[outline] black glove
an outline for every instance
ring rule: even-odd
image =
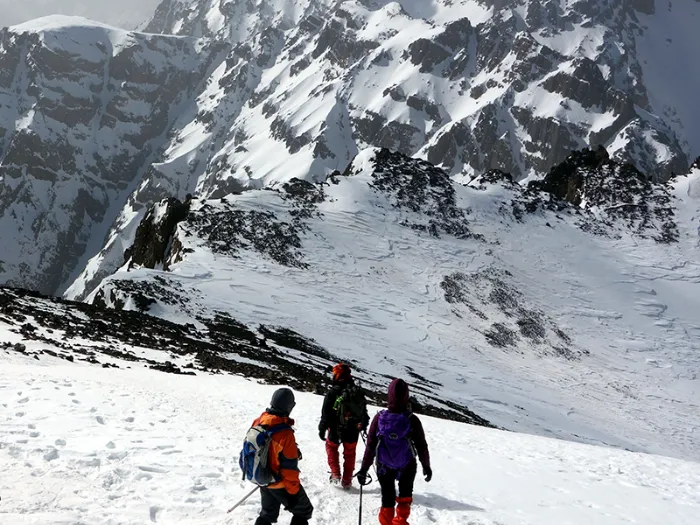
[[[319,436],[322,441],[326,441],[326,429],[319,429]]]
[[[361,470],[357,472],[356,476],[358,480],[358,483],[363,486],[367,485],[368,473],[366,470]]]
[[[423,475],[425,476],[425,480],[426,482],[430,482],[432,478],[432,469],[429,467],[424,467],[423,470]]]
[[[300,460],[304,459],[303,458],[302,452],[300,448],[298,448],[298,458],[296,459]]]

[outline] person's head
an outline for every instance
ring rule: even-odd
[[[333,381],[340,383],[349,381],[351,378],[351,369],[347,364],[343,363],[339,363],[333,367],[332,376],[333,374]]]
[[[286,388],[281,388],[275,391],[270,402],[270,406],[267,410],[268,413],[275,415],[286,417],[290,415],[295,405],[295,398],[292,389]]]
[[[407,410],[409,406],[409,389],[407,384],[404,380],[396,378],[390,384],[388,390],[388,408],[390,412],[403,412]]]

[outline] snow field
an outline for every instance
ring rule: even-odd
[[[263,410],[275,388],[228,376],[177,377],[147,370],[108,370],[80,365],[42,365],[33,361],[2,355],[0,373],[0,496],[0,524],[5,525],[68,525],[87,524],[131,525],[151,523],[245,525],[253,522],[258,510],[257,494],[227,517],[226,510],[252,487],[240,480],[236,459],[242,437],[251,421]],[[691,525],[700,510],[700,464],[475,427],[423,417],[436,473],[430,485],[417,478],[412,524],[471,525],[613,525],[629,523]],[[345,492],[328,486],[324,449],[315,432],[322,398],[298,392],[295,412],[297,439],[304,456],[300,464],[303,482],[316,509],[312,525],[349,525],[357,522],[358,489]],[[374,523],[380,500],[376,483],[365,490],[363,522]],[[280,523],[288,522],[289,514],[281,516]]]

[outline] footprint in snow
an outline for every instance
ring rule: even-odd
[[[66,440],[60,438],[55,440],[55,445],[58,446],[65,446],[66,444]]]
[[[105,421],[103,417],[102,416],[98,416],[97,415],[96,420],[99,424],[104,425],[105,423]]]
[[[137,468],[142,471],[152,473],[159,473],[164,474],[169,472],[168,470],[161,467],[151,466],[146,466],[138,466]]]
[[[157,522],[158,516],[159,514],[162,510],[163,509],[157,506],[151,506],[149,510],[150,518],[151,522]]]

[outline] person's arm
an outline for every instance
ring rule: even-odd
[[[429,451],[422,424],[419,419],[415,414],[411,414],[410,419],[412,431],[411,432],[411,438],[416,449],[417,454],[423,468],[424,473],[427,475],[432,473],[431,468]]]
[[[280,477],[285,489],[289,494],[294,495],[298,493],[300,485],[298,462],[299,453],[293,432],[289,430],[280,433],[279,446],[279,451],[277,455]]]
[[[372,421],[368,434],[365,451],[360,471],[368,472],[375,458],[378,441],[377,431],[378,429],[378,421],[379,415],[377,414]]]
[[[334,397],[330,391],[325,395],[322,410],[321,417],[318,428],[319,432],[319,436],[325,439],[325,434],[328,429],[331,425],[331,423],[334,417],[334,413],[333,406],[335,402],[335,395]]]

